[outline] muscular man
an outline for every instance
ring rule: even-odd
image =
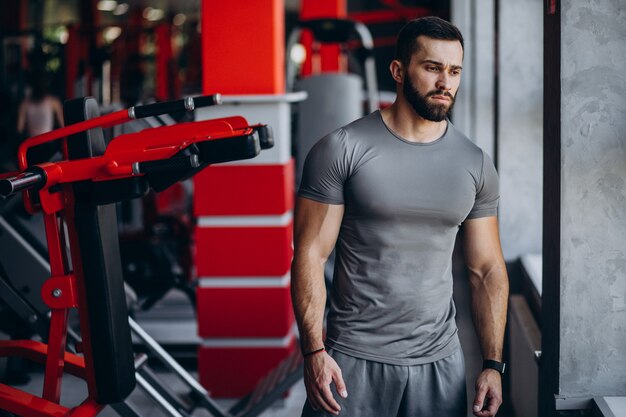
[[[477,379],[473,413],[480,417],[494,416],[501,403],[502,348],[508,296],[508,281],[500,246],[497,223],[498,179],[492,160],[451,124],[447,117],[453,105],[462,74],[463,38],[457,28],[441,19],[431,17],[411,21],[400,32],[390,72],[397,85],[397,99],[391,107],[373,113],[331,133],[318,142],[307,157],[295,214],[295,252],[292,270],[292,298],[300,332],[305,364],[304,380],[308,398],[302,416],[343,415],[353,417],[461,417],[467,414],[464,359],[458,340],[452,291],[451,257],[457,232],[463,226],[464,250],[470,276],[473,317],[485,362],[484,369]],[[322,337],[326,294],[323,272],[326,259],[335,245],[337,253],[325,341]]]

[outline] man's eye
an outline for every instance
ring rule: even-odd
[[[461,71],[457,70],[456,71],[452,71],[451,73],[453,76],[457,76],[460,75]]]
[[[427,70],[430,71],[438,71],[438,67],[433,66],[429,66],[428,68],[427,66]]]

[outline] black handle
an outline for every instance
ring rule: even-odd
[[[274,141],[273,132],[272,128],[268,125],[264,125],[260,124],[261,125],[253,126],[257,132],[259,138],[261,149],[271,149],[274,145]]]
[[[213,94],[215,95],[201,96],[193,97],[194,104],[195,108],[205,107],[222,104],[221,94]]]
[[[46,178],[45,174],[42,169],[41,171],[27,171],[17,175],[17,176],[7,178],[0,180],[0,195],[7,197],[22,190],[39,186],[45,184]]]
[[[313,19],[300,22],[300,26],[311,31],[315,40],[324,43],[347,43],[357,32],[356,27],[356,23],[350,20],[342,19],[322,18],[320,19]]]
[[[134,119],[184,111],[192,111],[197,108],[221,104],[221,94],[215,94],[213,95],[193,97],[188,97],[183,99],[137,106],[132,107],[128,110],[130,118]]]
[[[133,174],[147,174],[171,171],[179,171],[191,169],[199,167],[201,163],[199,159],[198,155],[192,155],[190,156],[174,157],[166,159],[143,162],[137,162],[133,164]]]

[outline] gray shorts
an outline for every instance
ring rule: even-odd
[[[348,398],[344,399],[337,394],[334,384],[330,387],[334,397],[341,406],[340,416],[351,417],[465,417],[467,413],[465,370],[464,356],[461,349],[452,355],[432,363],[412,366],[404,366],[392,365],[355,358],[330,348],[328,352],[335,360],[341,369],[348,393]],[[333,415],[322,411],[314,411],[306,400],[301,417],[325,417]]]

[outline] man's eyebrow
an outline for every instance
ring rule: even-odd
[[[427,59],[425,60],[423,60],[422,63],[428,63],[443,67],[444,65],[444,64],[438,61]],[[453,70],[462,69],[462,66],[458,65],[452,65],[449,67]]]

